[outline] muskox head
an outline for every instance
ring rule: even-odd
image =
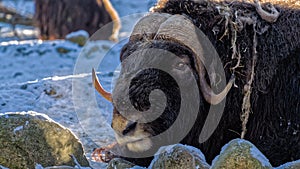
[[[184,16],[180,15],[159,14],[155,13],[143,18],[137,23],[130,38],[128,43],[123,47],[121,54],[121,71],[112,94],[105,91],[99,82],[94,71],[93,76],[94,85],[98,92],[105,98],[113,103],[114,107],[112,124],[118,144],[125,147],[132,152],[145,152],[156,145],[152,138],[168,130],[178,118],[178,114],[185,105],[184,111],[193,111],[194,116],[187,116],[195,120],[199,111],[198,107],[189,102],[183,105],[182,98],[190,98],[198,104],[205,102],[214,105],[220,103],[227,94],[233,83],[233,78],[219,94],[215,94],[206,80],[205,62],[211,62],[206,55],[214,55],[213,51],[208,51],[203,49],[212,44],[201,44],[202,35],[204,39],[204,34],[196,29],[192,22]],[[174,131],[182,132],[180,126]],[[173,141],[172,135],[168,139]],[[168,140],[162,140],[170,143]]]

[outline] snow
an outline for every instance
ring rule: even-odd
[[[16,40],[23,39],[21,40],[30,39],[34,39],[39,36],[38,35],[38,29],[32,26],[17,25],[16,24],[14,28],[12,25],[6,23],[0,22],[0,42],[10,40]],[[34,7],[34,1],[32,0],[1,0],[0,3],[4,6],[10,9],[13,9],[18,13],[25,16],[29,17],[33,17],[35,8]],[[16,38],[14,33],[15,31],[18,37],[17,36]]]
[[[250,152],[252,156],[258,160],[259,160],[263,167],[271,167],[270,164],[269,160],[255,147],[255,146],[251,148],[250,151],[252,152]]]
[[[138,166],[134,166],[130,168],[128,169],[146,169],[148,168]]]
[[[300,159],[295,161],[289,162],[284,164],[279,166],[280,167],[276,167],[276,169],[284,169],[291,168],[291,169],[293,168],[289,166],[295,166],[296,167],[300,165]]]
[[[78,30],[80,31],[73,32],[67,35],[66,34],[66,39],[72,39],[70,38],[81,36],[86,38],[87,40],[89,37],[89,36],[88,32],[87,32],[83,30]]]
[[[16,25],[16,30],[21,37],[15,37],[13,33],[13,27],[9,24],[0,22],[0,114],[5,115],[8,119],[9,113],[23,113],[27,112],[35,114],[43,113],[47,116],[63,126],[69,128],[82,142],[88,159],[90,160],[90,156],[94,148],[106,146],[114,141],[114,133],[110,126],[112,111],[112,105],[101,97],[92,87],[91,76],[91,68],[96,68],[98,76],[105,89],[111,91],[113,86],[113,82],[118,75],[119,69],[119,54],[122,47],[126,42],[134,25],[139,18],[145,15],[148,10],[155,2],[155,0],[148,0],[144,1],[136,0],[129,1],[117,0],[110,0],[121,17],[122,24],[122,28],[120,32],[120,43],[115,43],[108,41],[91,41],[83,47],[65,40],[43,41],[34,39],[38,34],[37,28],[20,25]],[[32,16],[34,12],[34,4],[33,0],[2,0],[1,3],[6,6],[14,9],[24,15]],[[93,168],[104,168],[107,164],[100,164],[90,161]],[[15,132],[21,130],[23,126],[15,127]],[[75,34],[84,34],[81,30]],[[74,33],[69,35],[74,36]]]
[[[29,16],[33,16],[34,12],[35,9],[33,0],[1,0],[0,3],[5,6],[12,9],[15,9],[19,14]]]
[[[0,169],[9,169],[5,167],[1,165],[0,165]]]
[[[0,79],[0,112],[15,112],[32,111],[46,114],[52,119],[62,125],[70,129],[79,137],[83,144],[89,158],[93,148],[105,146],[113,141],[113,134],[112,130],[109,126],[109,120],[111,112],[111,105],[105,101],[97,94],[97,104],[91,105],[86,97],[82,97],[73,98],[72,83],[77,80],[83,83],[84,87],[79,89],[84,95],[95,96],[95,92],[92,87],[91,82],[91,69],[87,69],[85,73],[77,74],[72,74],[79,54],[89,50],[88,46],[84,51],[76,44],[66,41],[58,40],[60,41],[46,41],[42,42],[36,41],[29,41],[17,43],[13,42],[8,42],[5,44],[1,44],[0,53],[0,68],[1,72]],[[107,69],[99,73],[99,76],[106,88],[110,86],[111,73],[109,69],[114,62],[108,61],[106,63]],[[104,41],[99,41],[92,45],[92,47],[97,47],[99,53],[107,53],[109,49],[114,45],[112,42]],[[119,48],[113,48],[113,52],[114,56],[106,56],[113,58],[112,60],[117,61]],[[67,53],[61,54],[56,49],[62,47],[71,50]],[[85,57],[87,62],[94,62],[95,57],[88,55],[84,55],[90,57]],[[76,100],[82,104],[74,104],[73,100]],[[81,111],[77,109],[83,110],[82,114],[76,114]]]
[[[60,169],[58,168],[69,169],[92,169],[89,167],[80,167],[82,166],[78,167],[77,164],[75,167],[67,166],[53,166],[44,168],[41,164],[36,164],[35,169],[52,169],[56,168]],[[0,165],[0,169],[3,169],[1,167]],[[4,169],[6,169],[5,167]]]
[[[0,43],[5,42],[9,40],[18,40],[23,39],[21,40],[35,39],[37,36],[38,38],[38,32],[37,28],[30,26],[19,25],[15,25],[15,27],[14,27],[11,25],[6,23],[0,22],[0,36],[1,34]],[[15,36],[14,31],[15,31],[18,37]]]
[[[159,149],[155,154],[154,158],[151,163],[149,167],[147,168],[153,168],[154,163],[159,159],[160,155],[160,154],[165,153],[167,155],[171,155],[174,150],[174,148],[179,147],[183,147],[181,148],[186,149],[192,154],[194,155],[192,156],[198,156],[198,158],[204,160],[202,161],[206,161],[205,158],[204,154],[198,149],[192,146],[179,144],[172,144],[174,145],[169,145],[161,147]],[[200,166],[196,166],[197,168]]]
[[[20,126],[16,127],[13,131],[13,132],[15,135],[18,131],[23,130],[23,126]]]
[[[259,151],[257,147],[250,142],[246,140],[242,139],[233,139],[235,140],[231,140],[230,142],[223,146],[221,150],[220,155],[216,156],[212,162],[212,166],[214,166],[214,162],[215,164],[218,160],[221,154],[224,154],[224,152],[228,147],[230,145],[234,142],[236,142],[240,145],[242,144],[246,144],[250,146],[250,152],[253,158],[254,158],[260,161],[261,165],[265,167],[271,167],[270,164],[269,160]]]
[[[191,152],[193,152],[193,154],[198,156],[199,158],[204,160],[205,162],[206,160],[206,159],[203,153],[198,149],[192,146],[187,145],[183,145]]]

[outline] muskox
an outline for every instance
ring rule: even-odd
[[[183,97],[193,97],[199,93],[197,103],[200,107],[191,115],[197,119],[189,131],[179,142],[199,148],[205,155],[208,162],[220,153],[221,147],[232,139],[242,137],[254,143],[269,159],[272,165],[276,166],[300,158],[300,38],[300,8],[296,4],[280,3],[274,5],[266,4],[261,6],[258,2],[252,3],[238,1],[228,2],[220,1],[160,0],[149,15],[141,19],[136,25],[128,43],[123,47],[120,57],[123,66],[112,94],[104,91],[94,73],[94,84],[99,93],[114,104],[112,127],[116,134],[117,143],[111,151],[125,151],[129,153],[136,153],[136,158],[124,157],[137,164],[147,166],[152,157],[138,159],[139,154],[158,148],[152,138],[168,130],[178,118]],[[203,142],[199,142],[199,137],[209,115],[210,106],[220,104],[224,101],[225,107],[224,112],[216,128],[208,139]],[[193,27],[197,27],[206,35],[218,54],[225,72],[225,80],[215,73],[213,67],[204,65],[214,65],[215,60],[210,58],[209,52],[201,51],[197,45],[202,45],[198,34],[194,31]],[[149,62],[156,64],[166,62],[164,57],[169,52],[179,57],[176,59],[167,61],[170,65],[169,71],[178,75],[179,79],[175,80],[167,72],[153,68],[149,68],[139,72]],[[138,121],[154,107],[164,107],[163,112],[155,119],[149,122]],[[166,104],[157,103],[152,105],[150,92],[157,89],[161,90],[165,96],[164,100]],[[195,78],[199,91],[181,91],[178,83],[185,82],[187,89]],[[172,140],[174,135],[183,131],[177,129],[176,133],[169,133],[168,140]],[[220,80],[224,83],[223,88],[212,88],[218,85]],[[155,52],[151,49],[161,50],[163,54]],[[124,97],[129,97],[129,103],[124,101]],[[127,59],[133,55],[135,59]]]
[[[111,4],[109,0],[89,0],[83,1],[79,0],[75,1],[65,1],[63,0],[54,2],[50,0],[46,1],[42,0],[35,0],[35,14],[34,18],[36,23],[36,25],[39,29],[41,39],[56,39],[65,38],[66,35],[72,32],[80,30],[85,30],[91,35],[95,33],[98,29],[107,24],[113,21],[113,25],[108,27],[107,34],[97,37],[100,39],[109,39],[114,41],[118,41],[118,34],[121,27],[118,14],[115,10]]]

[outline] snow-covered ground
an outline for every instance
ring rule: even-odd
[[[107,90],[111,90],[111,82],[117,73],[117,68],[119,64],[119,53],[122,46],[126,42],[126,38],[129,34],[134,24],[155,2],[154,0],[111,0],[122,19],[122,28],[120,34],[120,43],[115,43],[108,41],[101,41],[89,42],[84,47],[80,47],[76,44],[62,40],[51,41],[29,40],[20,40],[8,34],[11,26],[0,22],[0,113],[9,112],[34,111],[46,114],[51,118],[62,125],[71,129],[81,140],[89,158],[93,148],[104,146],[111,143],[114,139],[112,130],[110,126],[112,108],[111,104],[100,97],[93,88],[91,78],[91,67],[96,68],[99,77],[104,86]],[[22,14],[31,15],[34,11],[33,0],[2,0],[3,4],[19,10]],[[30,32],[35,33],[34,28],[30,28],[23,26],[19,26],[19,32]],[[96,168],[100,168],[105,167],[105,165],[91,163]],[[5,29],[6,34],[2,33]]]
[[[11,40],[26,39],[33,39],[37,37],[38,35],[38,31],[35,27],[31,26],[17,25],[16,24],[14,28],[12,25],[6,23],[0,22],[0,42]],[[16,10],[21,15],[29,17],[33,17],[34,13],[34,1],[32,0],[0,0],[0,3],[4,6],[10,9]],[[18,37],[16,37],[14,33],[16,33]]]

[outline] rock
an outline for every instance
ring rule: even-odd
[[[82,146],[78,139],[74,135],[72,132],[51,120],[48,116],[34,112],[21,112],[19,113],[0,113],[0,164],[9,168],[35,168],[35,164],[39,164],[43,166],[57,166],[64,165],[75,166],[75,164],[70,156],[72,153],[81,166],[90,166],[84,154]]]
[[[88,39],[89,39],[89,35],[88,32],[84,31],[85,30],[81,30],[79,31],[73,32],[67,35],[66,35],[65,39],[74,43],[78,44],[80,46],[84,46]]]
[[[176,145],[165,146],[160,148],[156,154],[149,167],[149,169],[155,169],[159,168],[168,169],[183,169],[181,168],[190,169],[207,169],[210,167],[207,163],[203,154],[200,150],[193,147],[179,144],[174,144]]]
[[[75,166],[76,167],[68,166],[64,166],[66,165],[62,166],[53,166],[44,168],[44,167],[39,164],[38,163],[35,167],[35,169],[93,169],[89,167],[85,167],[79,166],[81,167]]]
[[[291,162],[289,162],[280,166],[274,169],[299,169],[300,167],[300,158],[299,160]]]
[[[129,169],[127,168],[134,169],[143,169],[143,167],[137,166],[136,166],[132,163],[120,158],[115,158],[111,160],[108,164],[108,165],[107,169]]]
[[[212,163],[211,169],[225,169],[229,168],[242,169],[271,169],[272,167],[269,161],[253,144],[248,141],[241,139],[234,139],[224,146],[223,147],[221,152],[220,155],[215,158]]]
[[[65,47],[58,47],[57,46],[56,51],[61,54],[66,54],[70,52],[72,50]]]

